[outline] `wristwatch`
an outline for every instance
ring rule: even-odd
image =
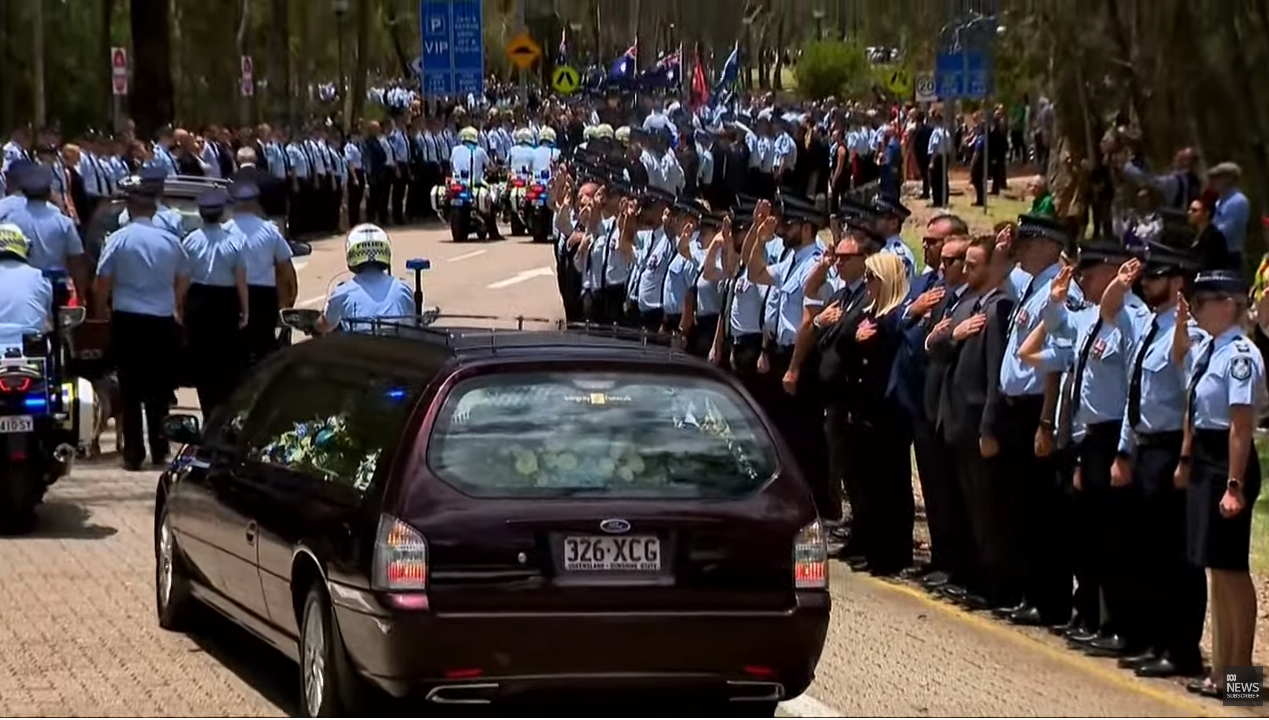
[[[1227,481],[1227,489],[1231,491],[1239,491],[1242,489],[1242,485],[1241,481],[1235,478],[1229,478]]]

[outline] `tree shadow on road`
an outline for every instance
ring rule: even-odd
[[[91,522],[91,513],[81,502],[58,499],[47,501],[38,508],[36,525],[28,537],[42,539],[95,540],[109,537],[114,535],[119,531],[114,527]]]
[[[298,668],[289,658],[241,627],[210,609],[201,606],[197,608],[196,621],[188,636],[199,648],[193,652],[205,652],[230,671],[289,717],[299,717],[301,713],[296,701],[299,695]]]

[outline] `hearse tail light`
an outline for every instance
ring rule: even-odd
[[[428,552],[426,540],[418,531],[396,518],[386,514],[380,516],[374,551],[373,566],[373,584],[376,589],[387,591],[421,591],[427,588]]]
[[[795,589],[826,589],[828,585],[828,554],[826,541],[821,523],[817,520],[800,530],[795,539],[793,550]]]
[[[8,376],[0,377],[0,392],[11,393],[26,393],[31,387],[33,383],[33,377],[22,375],[10,375]]]

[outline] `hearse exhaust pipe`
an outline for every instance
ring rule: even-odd
[[[785,692],[783,684],[775,682],[751,681],[729,681],[728,685],[730,702],[778,702],[784,700]]]
[[[451,705],[481,705],[490,704],[499,687],[497,683],[479,683],[475,684],[443,685],[435,687],[428,692],[426,700],[433,703]]]

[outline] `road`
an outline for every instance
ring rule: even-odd
[[[117,456],[78,465],[72,477],[57,484],[43,508],[39,532],[30,537],[0,540],[0,716],[282,716],[296,712],[297,672],[293,665],[229,623],[211,617],[199,633],[188,636],[160,631],[154,618],[152,514],[156,473],[120,471]],[[835,566],[831,577],[835,603],[832,626],[816,682],[807,695],[781,706],[785,716],[1203,716],[1236,711],[1189,697],[1175,683],[1138,681],[1109,664],[1069,654],[1044,632],[1022,633],[938,602],[905,585],[887,583]],[[410,256],[433,261],[425,283],[429,303],[455,313],[558,315],[550,248],[516,240],[453,246],[438,229],[394,232],[395,264],[399,269]],[[319,308],[332,280],[343,271],[342,241],[316,242],[314,254],[301,263],[300,300]],[[182,405],[193,405],[192,395],[182,393]]]

